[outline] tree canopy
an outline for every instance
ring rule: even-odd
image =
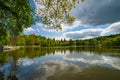
[[[23,30],[23,29],[32,26],[30,25],[34,23],[33,12],[32,14],[33,10],[32,7],[30,5],[29,0],[0,0],[0,36],[3,36],[7,35],[8,32],[10,35],[16,35],[20,34]]]
[[[37,15],[40,16],[41,21],[45,24],[49,26],[51,26],[55,28],[56,29],[61,29],[61,23],[72,23],[75,19],[74,17],[70,15],[70,13],[71,9],[75,7],[77,3],[85,1],[83,0],[35,0],[35,2],[36,2],[38,6],[36,10]]]
[[[16,44],[14,45],[23,46],[32,46],[47,47],[57,47],[61,46],[65,47],[66,46],[94,46],[92,47],[96,46],[100,47],[101,46],[120,46],[120,34],[113,35],[107,36],[103,36],[90,39],[80,40],[71,40],[73,39],[67,40],[63,39],[59,40],[57,40],[53,38],[54,39],[43,37],[45,36],[42,36],[38,35],[40,36],[33,34],[29,35],[18,35],[16,38],[16,39],[10,41],[12,44],[12,42]],[[0,42],[1,44],[1,40]]]

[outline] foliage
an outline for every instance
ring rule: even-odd
[[[23,30],[25,28],[30,27],[34,22],[33,15],[32,11],[33,13],[33,10],[30,5],[29,2],[29,0],[0,0],[0,40],[4,40],[4,39],[7,35],[8,34],[12,35],[12,36],[20,34]]]
[[[70,13],[71,9],[75,7],[77,3],[85,1],[83,0],[35,0],[35,1],[39,6],[36,11],[36,13],[39,17],[40,16],[42,22],[47,25],[50,26],[54,27],[56,29],[61,29],[61,23],[72,23],[75,19],[74,17],[70,15]]]
[[[108,36],[104,36],[91,39],[81,40],[71,40],[73,39],[67,40],[63,39],[59,40],[55,40],[53,37],[53,39],[47,38],[43,36],[32,34],[30,35],[19,35],[16,37],[11,36],[9,42],[5,44],[14,44],[20,46],[34,46],[47,47],[51,47],[66,46],[120,46],[120,34],[112,35]],[[5,42],[0,41],[1,44]]]

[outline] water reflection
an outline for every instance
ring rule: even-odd
[[[4,80],[4,75],[3,71],[0,71],[0,80]]]
[[[52,60],[44,62],[40,63],[37,63],[35,60],[34,63],[24,66],[21,66],[19,69],[23,71],[18,74],[18,75],[20,79],[21,80],[48,80],[49,77],[54,77],[55,74],[57,76],[58,72],[60,76],[61,75],[62,75],[66,73],[67,74],[68,73],[72,73],[73,74],[79,72],[83,71],[82,70],[79,66],[72,64],[68,64],[67,62],[63,61],[57,61]]]
[[[2,67],[0,69],[0,80],[18,80],[18,79],[16,75],[17,71],[16,63],[12,56],[10,56],[8,60],[8,63]]]
[[[120,55],[118,50],[114,52],[114,50],[112,50],[112,52],[108,50],[108,52],[104,51],[94,50],[94,49],[89,51],[89,49],[79,48],[37,48],[31,48],[25,49],[26,48],[22,49],[12,52],[1,53],[0,59],[4,59],[3,58],[3,56],[5,57],[4,60],[2,60],[2,65],[0,62],[0,75],[3,75],[2,77],[0,76],[0,80],[81,80],[79,79],[86,80],[116,80],[120,79],[120,75],[119,77],[120,71],[120,60],[119,55]],[[103,75],[104,77],[104,78],[102,77]]]
[[[106,67],[112,67],[117,69],[120,70],[120,58],[113,57],[109,56],[107,56],[96,54],[91,53],[87,52],[83,52],[79,54],[74,53],[76,54],[69,54],[65,55],[63,59],[73,61],[77,61],[89,64],[94,65],[98,65]]]
[[[16,61],[13,56],[10,56],[8,60],[8,66],[9,64],[8,69],[6,72],[7,72],[6,77],[7,75],[7,80],[18,80],[17,76],[16,78],[17,68]]]

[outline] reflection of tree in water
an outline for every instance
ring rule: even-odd
[[[18,80],[18,78],[16,76],[17,69],[16,62],[17,61],[15,61],[13,56],[12,55],[9,59],[9,62],[8,62],[10,65],[9,69],[9,73],[7,77],[7,80]]]
[[[17,60],[15,56],[15,52],[14,52],[11,54],[10,55],[8,59],[8,62],[9,68],[6,70],[4,70],[0,71],[0,80],[18,80],[18,78],[16,76],[17,69],[16,62]],[[6,71],[8,72],[7,74]],[[4,71],[5,71],[5,72],[4,72]]]
[[[18,78],[14,75],[13,76],[9,76],[8,75],[7,80],[18,80]]]
[[[0,80],[4,80],[4,75],[3,71],[0,71]]]
[[[9,75],[5,77],[5,75],[4,71],[0,71],[0,80],[18,80],[18,79],[14,73],[15,72],[12,72],[10,71]],[[11,67],[11,69],[12,69],[12,68]]]

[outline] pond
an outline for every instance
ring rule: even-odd
[[[114,48],[89,48],[71,47],[62,48],[64,47],[60,48],[22,48],[18,50],[14,51],[6,52],[0,52],[0,80],[120,80],[120,49]]]

